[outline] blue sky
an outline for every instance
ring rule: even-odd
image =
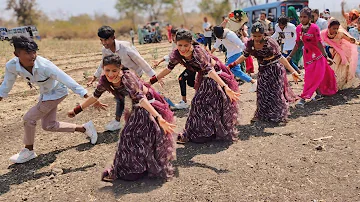
[[[95,13],[99,13],[100,14],[104,13],[110,16],[118,17],[118,13],[114,6],[117,0],[37,0],[38,6],[44,12],[49,16],[53,18],[65,18],[74,15],[78,15],[83,13],[87,13],[91,15]],[[310,8],[317,8],[321,10],[328,8],[332,11],[340,11],[340,4],[341,0],[309,0]],[[197,8],[197,3],[201,0],[183,0],[183,7],[185,11],[191,11]],[[5,10],[6,0],[0,0],[0,17],[7,19],[11,18],[12,16],[11,12]],[[360,0],[345,0],[349,6],[354,6],[360,3]]]

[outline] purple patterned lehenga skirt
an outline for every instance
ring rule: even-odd
[[[199,143],[210,141],[214,139],[232,140],[236,139],[236,131],[235,126],[237,122],[238,109],[236,102],[231,102],[223,90],[214,80],[203,75],[199,71],[195,87],[197,89],[194,98],[192,99],[190,112],[185,126],[184,135],[189,141]],[[236,92],[239,92],[238,84],[234,78],[233,74],[220,62],[218,60],[214,68],[220,77],[230,88]]]
[[[254,118],[265,121],[280,122],[285,121],[289,113],[289,103],[294,101],[298,98],[293,92],[289,85],[287,80],[286,71],[283,65],[279,62],[275,62],[265,65],[259,65],[258,81],[257,92],[257,107]]]
[[[134,105],[130,114],[128,115],[126,123],[121,133],[117,151],[116,152],[113,166],[105,171],[112,179],[132,180],[136,180],[146,175],[153,177],[167,178],[172,178],[174,170],[171,162],[175,157],[175,148],[172,134],[165,134],[164,132],[156,121],[147,110],[139,106]],[[162,116],[166,121],[171,122],[173,121],[173,113],[169,108],[165,100],[149,86],[149,93],[147,93],[147,98],[151,104]]]

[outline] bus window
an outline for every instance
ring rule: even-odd
[[[252,24],[253,24],[258,21],[258,20],[260,16],[261,10],[255,10],[257,11],[253,11],[252,14]]]
[[[19,28],[18,30],[17,28],[17,33],[23,33],[21,28]]]
[[[269,11],[268,18],[272,18],[273,20],[273,22],[277,22],[277,8],[270,8]]]

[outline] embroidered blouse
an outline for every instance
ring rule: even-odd
[[[110,92],[111,93],[116,97],[122,99],[124,99],[125,96],[129,95],[133,102],[134,103],[139,103],[141,99],[145,98],[145,96],[143,92],[143,84],[141,81],[135,74],[128,70],[123,70],[123,77],[122,75],[120,86],[114,86],[112,83],[108,81],[105,75],[102,75],[99,81],[99,83],[94,92],[94,97],[99,98],[106,91]]]
[[[258,50],[255,49],[254,44],[254,40],[252,39],[249,40],[246,45],[246,49],[244,51],[244,55],[245,57],[249,57],[251,55],[255,57],[258,60],[259,64],[265,65],[268,63],[278,59],[282,57],[280,46],[278,44],[273,38],[269,37],[265,37],[265,44],[264,44],[262,49]],[[266,58],[271,58],[271,60],[263,60]]]
[[[193,45],[194,49],[193,51],[192,58],[189,60],[185,59],[184,57],[180,55],[179,51],[177,49],[172,51],[170,55],[168,67],[166,67],[170,70],[173,70],[176,65],[180,63],[181,64],[187,68],[185,69],[187,69],[194,72],[200,72],[204,74],[204,75],[209,73],[210,71],[214,69],[212,62],[211,64],[212,55],[202,48],[201,46],[197,45]]]

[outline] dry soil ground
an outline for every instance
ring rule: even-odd
[[[7,158],[19,151],[22,147],[23,126],[22,117],[30,107],[37,103],[38,92],[29,89],[24,80],[18,79],[9,97],[0,103],[0,133],[1,137],[0,158],[0,201],[360,201],[360,97],[360,88],[356,87],[352,89],[341,91],[333,97],[328,97],[321,101],[308,103],[304,109],[292,109],[289,123],[282,127],[265,123],[249,124],[256,106],[256,93],[248,93],[249,84],[241,85],[241,103],[238,131],[239,140],[233,143],[215,142],[201,145],[191,144],[177,146],[177,160],[173,162],[176,169],[176,176],[171,180],[166,182],[158,179],[147,178],[134,182],[117,181],[113,183],[100,182],[100,173],[111,164],[116,149],[119,132],[104,132],[103,126],[113,118],[115,103],[108,93],[101,101],[111,105],[106,113],[100,113],[94,110],[87,110],[74,119],[67,118],[65,113],[83,99],[72,93],[60,104],[57,119],[81,124],[93,119],[99,133],[99,140],[95,146],[91,145],[84,135],[79,133],[72,134],[47,132],[38,127],[35,146],[38,157],[30,162],[19,165],[12,165]],[[51,60],[82,85],[86,84],[84,77],[93,74],[101,58],[101,47],[98,40],[88,41],[66,41],[44,40],[38,43],[40,48],[39,54]],[[149,63],[156,57],[161,57],[169,51],[170,47],[168,43],[142,45],[136,47]],[[178,66],[165,80],[167,89],[161,91],[174,101],[180,101],[180,96],[177,78],[183,67]],[[0,64],[0,74],[4,73],[4,65],[12,56],[12,47],[5,42],[0,42],[1,51]],[[176,111],[178,132],[184,127],[188,110]],[[301,92],[302,84],[292,86],[297,93]],[[194,93],[192,89],[188,89],[190,99]],[[315,139],[330,136],[322,140]],[[91,93],[94,88],[87,88]],[[224,57],[219,53],[215,53],[219,56]]]

